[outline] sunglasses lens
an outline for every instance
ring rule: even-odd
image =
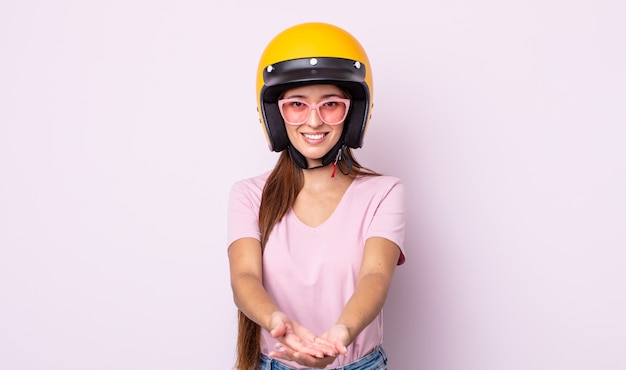
[[[346,115],[347,110],[346,103],[339,101],[328,100],[318,108],[318,111],[322,120],[328,124],[338,124],[343,121]]]
[[[290,124],[302,124],[307,120],[310,113],[310,108],[307,103],[301,101],[293,100],[285,102],[282,106],[281,112],[285,121]]]

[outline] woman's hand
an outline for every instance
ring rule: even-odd
[[[321,335],[321,337],[334,345],[336,350],[338,354],[345,355],[347,354],[347,350],[346,346],[351,342],[350,335],[348,328],[344,325],[340,324],[337,324],[329,330]]]
[[[270,335],[279,340],[276,347],[276,351],[271,352],[269,356],[291,361],[295,361],[305,366],[323,368],[334,361],[334,358],[340,353],[335,344],[323,338],[317,336],[308,329],[288,317],[283,312],[277,311],[272,314],[270,321]]]
[[[276,358],[296,362],[304,366],[323,369],[335,361],[336,357],[341,354],[343,355],[347,354],[346,344],[350,342],[348,329],[343,325],[336,325],[323,334],[319,338],[315,338],[311,345],[317,347],[321,345],[325,346],[332,345],[332,351],[328,352],[322,357],[309,355],[305,353],[297,351],[281,343],[277,343],[276,347],[276,351],[271,352],[269,356]]]
[[[333,362],[336,358],[336,356],[329,356],[329,355],[321,357],[321,358],[304,354],[305,353],[294,351],[290,348],[277,342],[276,346],[276,350],[269,353],[269,356],[275,358],[290,361],[296,362],[308,368],[315,368],[324,369]]]

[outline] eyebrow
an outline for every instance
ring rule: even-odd
[[[344,97],[337,93],[329,93],[331,94],[326,94],[321,96],[321,99],[325,99],[329,98],[336,97],[344,99],[346,97]],[[304,99],[308,98],[306,97],[308,96],[297,94],[293,95],[287,95],[282,98],[289,99],[293,99],[295,98]]]

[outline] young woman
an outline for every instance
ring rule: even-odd
[[[396,265],[404,263],[405,196],[402,182],[395,177],[383,176],[362,167],[355,159],[351,150],[361,146],[371,115],[373,90],[371,69],[367,55],[357,40],[343,29],[325,23],[305,23],[289,28],[278,35],[268,44],[260,60],[257,81],[257,101],[260,118],[270,149],[281,153],[275,168],[270,172],[234,183],[229,206],[228,251],[234,300],[239,310],[239,333],[237,349],[237,370],[321,368],[339,368],[349,370],[386,369],[387,358],[382,348],[383,330],[382,309]]]

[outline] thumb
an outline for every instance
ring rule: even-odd
[[[270,335],[274,338],[278,338],[286,334],[286,327],[284,323],[281,321],[270,331]]]

